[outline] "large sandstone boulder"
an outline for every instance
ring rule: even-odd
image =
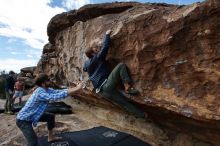
[[[180,130],[205,141],[216,145],[220,144],[220,79],[219,81],[220,72],[220,1],[211,0],[201,3],[197,3],[185,6],[180,6],[160,4],[120,3],[89,5],[83,7],[79,9],[57,15],[51,19],[48,25],[48,30],[49,42],[44,49],[42,58],[37,68],[37,72],[45,72],[56,78],[58,82],[68,85],[72,82],[78,82],[81,75],[88,80],[87,74],[82,72],[82,64],[86,59],[84,52],[91,42],[97,39],[102,39],[104,32],[108,29],[113,29],[112,41],[108,59],[112,66],[116,65],[119,61],[127,64],[131,72],[135,85],[141,92],[140,97],[130,97],[133,102],[148,113],[150,118],[160,125],[176,130]],[[82,100],[95,105],[100,106],[113,108],[113,105],[98,96],[93,92],[88,90],[77,96]],[[92,90],[91,84],[88,89]]]

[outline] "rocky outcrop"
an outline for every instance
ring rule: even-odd
[[[36,68],[36,66],[32,66],[34,67],[26,67],[21,69],[20,71],[23,73],[28,73],[33,74]]]
[[[47,35],[48,33],[50,43],[54,44],[55,42],[55,38],[58,32],[68,27],[70,27],[74,25],[77,21],[81,21],[84,22],[94,18],[98,17],[102,15],[109,14],[116,14],[124,11],[127,9],[131,8],[136,5],[139,5],[139,3],[115,3],[114,5],[106,4],[99,5],[97,4],[91,5],[87,5],[76,11],[77,10],[68,11],[70,12],[65,12],[61,14],[59,14],[52,18],[48,25],[47,31]]]
[[[18,77],[22,78],[25,84],[26,89],[29,89],[34,87],[35,86],[35,82],[34,80],[35,76],[34,73],[36,69],[36,66],[32,66],[34,67],[26,67],[21,69],[19,75],[18,73]]]
[[[108,57],[109,62],[113,66],[120,62],[124,62],[128,65],[136,87],[141,91],[140,97],[130,97],[132,102],[147,112],[153,121],[165,127],[184,132],[200,139],[216,145],[220,145],[220,96],[219,92],[220,82],[219,78],[220,72],[220,29],[220,1],[211,0],[201,3],[197,3],[185,6],[180,6],[160,4],[120,3],[90,5],[65,13],[60,14],[52,18],[48,25],[49,44],[45,45],[42,57],[38,65],[37,73],[43,71],[56,78],[58,82],[68,85],[73,82],[79,81],[81,75],[85,80],[89,78],[82,71],[82,64],[86,59],[84,52],[92,41],[102,39],[104,33],[108,28],[113,30],[111,47]],[[90,84],[85,92],[76,96],[83,101],[99,106],[112,108],[116,107],[94,93]]]

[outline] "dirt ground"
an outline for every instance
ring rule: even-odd
[[[17,128],[15,123],[16,115],[11,115],[3,114],[4,113],[0,114],[0,139],[0,146],[22,146],[26,145],[26,143],[22,134],[18,128]],[[56,124],[55,133],[57,133],[65,131],[73,131],[91,128],[92,127],[98,126],[98,124],[94,123],[89,123],[78,118],[77,115],[73,114],[69,115],[56,115]],[[46,135],[47,133],[46,128],[46,124],[44,123],[39,123],[36,129],[35,130],[38,135],[39,136]],[[0,100],[0,108],[3,108],[5,100]]]
[[[194,139],[190,136],[186,135],[182,133],[176,133],[172,134],[172,138],[171,140],[168,132],[154,123],[148,120],[144,119],[138,119],[131,115],[123,111],[114,111],[114,109],[105,109],[85,104],[70,97],[65,100],[66,103],[72,106],[73,114],[67,115],[56,115],[56,126],[54,130],[56,134],[63,132],[77,131],[99,126],[103,126],[107,127],[133,135],[138,138],[154,146],[211,146],[211,145],[201,142],[196,139]],[[0,146],[25,146],[26,142],[22,134],[18,128],[17,128],[15,123],[16,115],[7,115],[2,113],[0,116]],[[38,136],[43,136],[47,135],[46,123],[39,122],[35,130]],[[5,101],[0,99],[0,109],[4,106]]]
[[[130,118],[130,124],[132,125],[124,125],[130,127],[129,129],[123,128],[117,125],[114,125],[112,121],[106,120],[106,118],[103,118],[102,115],[106,115],[109,116],[108,111],[97,109],[93,109],[93,108],[83,104],[84,103],[78,103],[73,106],[73,112],[75,113],[68,115],[56,115],[56,127],[54,130],[56,134],[61,132],[70,131],[77,131],[99,126],[104,126],[118,130],[133,134],[134,135],[145,140],[146,140],[146,136],[145,134],[144,136],[142,132],[135,132],[135,124],[134,119]],[[1,114],[0,115],[0,146],[25,146],[26,142],[22,134],[18,128],[17,128],[15,123],[16,115],[7,115],[3,113]],[[46,124],[47,123],[38,123],[37,129],[36,127],[35,130],[38,136],[43,136],[47,135]],[[0,108],[3,108],[5,100],[0,100]],[[151,132],[150,136],[152,139],[156,138],[151,136],[155,135]],[[125,120],[127,119],[123,119],[119,116],[120,120]],[[142,127],[140,123],[137,124]],[[154,143],[152,140],[152,144],[155,145]],[[67,101],[69,103],[73,101]],[[99,111],[99,114],[95,113]],[[150,127],[146,127],[147,130]],[[100,117],[96,115],[101,115]],[[72,102],[71,105],[73,105]],[[87,106],[87,108],[84,107]]]

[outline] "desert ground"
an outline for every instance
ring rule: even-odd
[[[61,132],[70,131],[77,131],[87,129],[98,126],[104,126],[117,130],[123,131],[134,135],[137,137],[143,139],[141,140],[146,140],[146,135],[145,135],[141,132],[134,131],[136,126],[142,126],[145,130],[145,128],[150,130],[150,131],[159,131],[161,130],[155,128],[155,129],[150,128],[151,126],[143,127],[144,124],[146,126],[145,121],[140,121],[136,124],[136,120],[133,116],[129,115],[125,116],[127,117],[121,117],[119,114],[118,117],[119,119],[112,119],[112,121],[106,120],[106,118],[103,118],[104,116],[111,117],[113,113],[109,113],[109,111],[90,106],[83,103],[78,102],[80,101],[75,101],[69,98],[70,99],[65,100],[66,103],[71,103],[73,111],[73,114],[67,115],[56,115],[56,127],[54,131],[57,134]],[[8,115],[4,113],[0,114],[0,146],[22,146],[26,145],[26,142],[22,134],[18,128],[16,126],[15,121],[16,117],[16,113],[13,115]],[[36,126],[35,130],[38,136],[43,136],[47,135],[46,124],[47,123],[43,123],[39,122],[37,128]],[[114,124],[115,120],[119,120],[120,118],[122,124],[124,124],[123,120],[124,121],[128,121],[126,123],[130,125],[124,125],[121,127],[115,125]],[[155,145],[154,144],[153,139],[155,139],[154,134],[150,132],[152,134],[149,134],[151,141],[152,139],[151,144]],[[0,108],[3,108],[5,100],[1,99],[0,102]],[[129,127],[129,129],[123,128],[122,127]],[[97,114],[93,111],[100,112]],[[97,116],[97,115],[103,115],[98,117]],[[166,137],[161,137],[162,139]],[[148,141],[149,143],[149,137],[148,139],[147,137]],[[143,123],[143,125],[141,124],[139,123]]]

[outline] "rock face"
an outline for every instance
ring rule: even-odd
[[[22,71],[17,75],[21,78],[22,78],[25,83],[25,88],[28,89],[33,88],[35,85],[34,77],[35,78],[33,75],[36,69],[36,66],[32,66],[34,67],[26,67],[21,69],[20,71]]]
[[[118,3],[91,5],[85,6],[79,9],[57,15],[51,19],[48,25],[48,29],[49,43],[45,45],[42,57],[35,72],[36,74],[43,71],[55,78],[59,82],[68,85],[72,82],[78,82],[81,75],[88,80],[87,74],[82,72],[82,65],[86,58],[84,51],[92,41],[102,39],[104,33],[108,28],[113,30],[112,40],[110,50],[108,57],[109,62],[113,66],[120,62],[126,63],[130,70],[135,85],[141,92],[140,97],[131,97],[132,102],[149,113],[149,118],[162,126],[187,133],[195,137],[216,145],[220,145],[220,79],[219,81],[220,72],[220,1],[211,0],[203,3],[197,3],[186,6],[179,6],[163,4]],[[114,106],[91,91],[91,84],[84,93],[77,95],[79,99],[98,106],[108,107],[113,108]]]

